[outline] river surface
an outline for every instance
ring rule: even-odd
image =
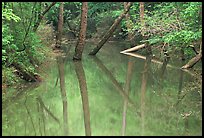
[[[69,44],[70,48],[65,48],[68,54],[56,57],[48,68],[42,69],[44,72],[43,76],[44,80],[42,83],[36,83],[28,84],[28,87],[17,90],[10,88],[6,92],[15,93],[16,97],[11,97],[2,104],[2,135],[7,136],[21,135],[48,136],[52,135],[57,136],[67,135],[74,136],[78,135],[107,136],[119,135],[136,136],[146,135],[155,136],[163,136],[170,135],[177,136],[188,135],[193,136],[202,135],[202,105],[201,88],[196,85],[196,78],[184,71],[166,66],[155,62],[150,62],[149,58],[144,59],[129,56],[120,53],[124,48],[125,43],[120,43],[108,42],[99,52],[96,56],[89,56],[88,53],[96,44],[87,42],[84,50],[82,62],[72,62],[75,44]]]

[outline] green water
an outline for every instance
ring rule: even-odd
[[[82,63],[72,61],[74,46],[72,46],[67,58],[61,57],[55,58],[49,68],[44,70],[44,81],[39,84],[30,84],[27,88],[16,91],[12,89],[6,90],[11,93],[18,93],[16,97],[12,97],[2,104],[2,135],[6,136],[9,135],[45,135],[47,136],[52,135],[56,136],[65,135],[91,135],[95,136],[100,135],[133,135],[137,136],[144,135],[155,135],[159,136],[172,135],[202,135],[202,109],[201,87],[193,86],[196,79],[189,74],[180,70],[167,67],[163,74],[162,72],[162,64],[152,63],[145,60],[121,54],[119,52],[124,49],[123,44],[113,43],[111,42],[106,44],[96,56],[97,57],[87,55],[93,45],[87,42],[83,57]],[[186,113],[191,113],[186,117],[181,116]]]

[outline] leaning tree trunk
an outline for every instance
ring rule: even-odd
[[[113,33],[116,29],[117,27],[128,12],[132,4],[133,3],[129,2],[126,7],[126,10],[118,17],[110,28],[103,37],[98,44],[89,54],[90,55],[96,55],[96,53],[100,50],[107,40],[111,37]]]
[[[82,54],[84,47],[86,35],[87,23],[87,18],[88,6],[88,2],[83,2],[82,5],[81,21],[81,22],[79,38],[75,49],[75,54],[73,58],[73,60],[81,60],[82,56]]]
[[[62,35],[63,25],[63,12],[64,8],[63,5],[64,7],[63,2],[61,2],[59,10],[59,14],[58,25],[58,31],[56,37],[56,43],[55,47],[58,48],[60,48],[61,44]]]
[[[182,66],[182,69],[192,68],[202,57],[202,54],[200,53],[198,54],[187,63],[186,65]]]

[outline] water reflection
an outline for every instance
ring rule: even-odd
[[[129,96],[130,86],[133,73],[134,62],[129,56],[128,61],[128,65],[127,69],[126,80],[125,84],[124,89],[126,95]],[[121,134],[123,136],[125,136],[126,127],[126,123],[127,107],[128,101],[125,99],[124,98],[123,113],[122,125]]]
[[[32,86],[25,91],[17,91],[14,95],[7,103],[3,102],[2,125],[3,135],[34,135],[38,136],[59,135],[122,135],[137,135],[201,135],[202,122],[202,111],[201,107],[202,99],[197,91],[202,89],[193,85],[193,82],[197,82],[194,78],[187,73],[177,69],[169,68],[166,61],[160,62],[153,58],[150,63],[150,58],[142,56],[138,54],[137,58],[124,55],[110,53],[110,48],[107,48],[107,52],[102,53],[95,57],[91,57],[87,56],[83,62],[73,62],[71,56],[65,57],[58,57],[49,70],[46,71],[48,75],[45,81],[38,87]],[[116,51],[113,46],[112,51]]]
[[[150,67],[151,60],[151,56],[150,55],[148,56],[147,57],[144,64],[144,68],[142,73],[142,77],[141,92],[141,105],[140,103],[141,107],[140,109],[141,111],[141,128],[142,132],[141,130],[141,135],[144,135],[145,123],[145,97],[147,85],[148,76],[148,72]]]
[[[82,63],[81,61],[74,61],[75,70],[76,72],[79,83],[81,94],[82,101],[84,114],[84,118],[85,132],[86,136],[91,136],[91,132],[90,117],[89,104],[88,95],[87,88],[86,79]]]
[[[128,105],[132,107],[136,112],[139,116],[140,114],[141,113],[137,110],[138,108],[138,107],[128,96],[122,87],[119,83],[115,78],[111,72],[111,71],[108,70],[100,59],[96,56],[93,58],[92,58],[93,60],[98,66],[105,74],[111,81],[113,85],[116,89],[119,94],[129,103]]]
[[[65,136],[68,135],[68,131],[69,133],[68,128],[68,105],[66,93],[65,84],[65,78],[64,67],[65,69],[63,58],[61,57],[57,57],[57,61],[59,74],[60,82],[60,89],[61,95],[63,106],[63,120],[64,134]]]

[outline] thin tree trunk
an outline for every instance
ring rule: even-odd
[[[140,6],[140,17],[141,29],[141,33],[144,38],[144,29],[145,25],[144,18],[144,2],[139,2]]]
[[[46,9],[45,10],[43,13],[38,16],[38,19],[34,26],[34,30],[33,28],[34,32],[36,32],[38,27],[39,26],[41,21],[46,13],[50,10],[50,8],[54,6],[57,2],[52,2],[52,4]]]
[[[62,33],[63,29],[63,22],[64,22],[63,18],[64,4],[65,3],[61,2],[59,10],[59,14],[58,25],[58,30],[56,38],[56,46],[54,47],[58,48],[62,47],[61,46]]]
[[[81,20],[80,31],[79,37],[75,50],[75,54],[73,58],[73,60],[81,60],[84,47],[85,43],[86,36],[87,22],[88,5],[88,2],[82,2]]]
[[[147,36],[145,36],[145,27],[144,12],[144,2],[139,2],[140,6],[139,9],[140,7],[140,16],[141,30],[141,34],[143,38],[143,40],[146,40],[147,38]],[[151,45],[147,44],[145,45],[147,45],[146,50],[147,50],[147,54],[152,54],[152,52]]]
[[[128,38],[131,44],[132,47],[133,44],[133,40],[132,42],[133,36],[134,34],[131,32],[132,26],[129,12],[127,12],[126,16],[125,14],[126,22],[126,26],[128,30]],[[124,2],[124,11],[128,10],[127,7],[128,2]]]
[[[117,27],[128,12],[132,4],[130,1],[127,5],[126,10],[118,17],[110,28],[105,34],[98,44],[89,54],[90,55],[96,55],[96,53],[100,50],[107,40],[111,37],[113,33],[116,29]]]
[[[90,121],[90,117],[89,104],[88,97],[87,86],[86,81],[85,74],[82,63],[80,62],[82,61],[76,61],[74,62],[75,68],[75,69],[79,83],[81,94],[83,107],[84,115],[84,120],[85,130],[86,136],[91,136],[91,130]]]

